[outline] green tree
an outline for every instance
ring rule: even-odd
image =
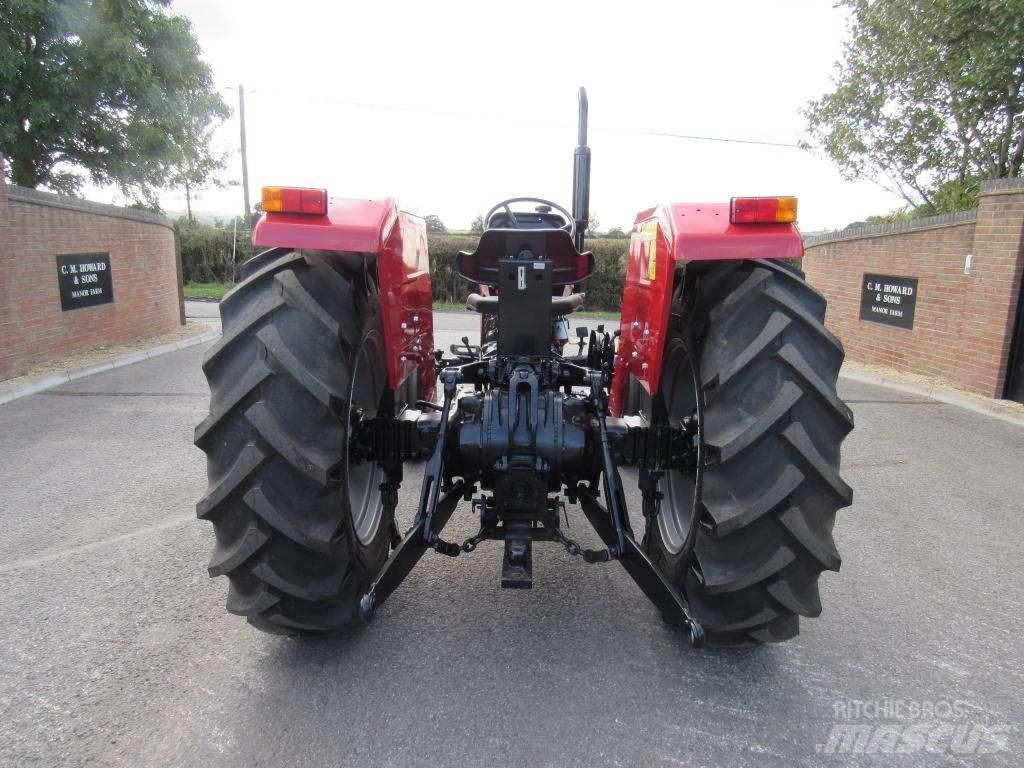
[[[30,187],[44,186],[61,193],[74,194],[87,178],[97,184],[116,184],[128,196],[155,204],[157,190],[174,181],[183,167],[204,167],[211,127],[229,115],[229,109],[214,89],[210,69],[201,59],[198,43],[187,19],[164,12],[170,0],[0,0],[0,150],[15,184]]]
[[[227,167],[228,153],[214,150],[212,146],[212,134],[220,120],[209,120],[210,113],[220,116],[219,105],[211,100],[211,93],[201,92],[189,101],[189,111],[186,116],[192,125],[185,133],[191,140],[179,148],[179,155],[170,179],[172,186],[184,188],[186,198],[187,221],[193,222],[192,201],[198,191],[210,186],[223,187],[238,183],[225,180],[222,175]],[[220,96],[212,94],[218,101]]]
[[[431,214],[425,217],[425,221],[426,229],[428,234],[447,234],[448,230],[439,217],[439,216]]]
[[[624,231],[621,227],[613,227],[607,231],[604,236],[607,238],[616,239],[621,239],[628,238],[629,234]]]
[[[839,0],[851,10],[850,32],[833,90],[806,107],[810,143],[820,146],[848,179],[868,178],[902,197],[917,215],[972,207],[979,180],[1020,176],[1024,153],[1024,0]]]
[[[484,230],[484,222],[482,214],[479,214],[472,220],[469,232],[472,234],[482,234]]]
[[[590,237],[598,237],[600,233],[599,231],[600,221],[596,215],[591,214],[588,220],[585,232],[585,236]]]
[[[866,225],[877,224],[895,223],[903,221],[907,221],[915,218],[914,209],[904,207],[895,210],[887,214],[869,216],[863,221],[853,222],[847,225],[847,229]]]

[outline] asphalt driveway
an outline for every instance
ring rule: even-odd
[[[535,547],[533,591],[500,590],[500,545],[488,542],[457,560],[429,554],[366,628],[338,641],[299,642],[262,635],[223,610],[226,582],[205,576],[213,530],[193,515],[205,485],[203,455],[192,446],[192,429],[206,414],[207,390],[199,367],[205,345],[122,368],[0,406],[0,650],[0,763],[5,765],[240,766],[274,765],[600,766],[1022,765],[1024,737],[1020,732],[1024,645],[1024,428],[922,398],[846,381],[840,387],[858,422],[844,449],[844,475],[855,490],[855,505],[841,513],[835,536],[845,561],[841,573],[823,576],[824,614],[788,644],[739,652],[693,651],[669,632],[618,564],[586,565],[552,545]],[[474,329],[468,315],[439,316],[445,344]],[[469,535],[475,529],[466,504],[451,522],[448,539]],[[414,509],[418,471],[408,471],[401,512],[407,523]],[[579,511],[572,518],[572,536],[596,543]],[[909,739],[909,725],[923,726],[924,739]]]

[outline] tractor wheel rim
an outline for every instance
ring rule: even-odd
[[[658,518],[659,532],[666,551],[672,555],[677,555],[688,547],[687,539],[693,529],[694,515],[698,514],[701,490],[701,465],[703,458],[700,454],[697,463],[697,469],[690,471],[674,469],[667,471],[664,480],[664,498]],[[702,438],[702,409],[698,407],[701,394],[699,378],[686,344],[680,342],[669,347],[664,361],[661,388],[668,424],[679,427],[685,417],[698,416],[698,443]]]
[[[346,452],[346,466],[347,490],[352,526],[360,543],[368,546],[377,535],[383,515],[383,505],[380,488],[384,480],[384,472],[378,463],[366,460],[349,465]],[[349,409],[357,409],[367,417],[374,416],[380,403],[382,384],[373,378],[374,367],[371,355],[380,350],[369,336],[359,348],[352,374],[349,402]]]

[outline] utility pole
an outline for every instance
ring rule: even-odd
[[[241,83],[238,87],[240,130],[240,143],[242,167],[242,182],[244,198],[245,222],[245,227],[249,228],[251,219],[247,158],[245,115],[244,87]]]

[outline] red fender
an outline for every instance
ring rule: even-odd
[[[612,415],[621,417],[630,373],[650,395],[657,394],[668,325],[676,264],[690,261],[764,259],[800,259],[803,255],[802,239],[794,224],[731,224],[729,203],[675,203],[644,210],[637,215],[631,233],[620,322],[620,334],[614,366],[613,383],[609,406]]]
[[[268,213],[261,217],[253,231],[252,242],[257,246],[361,253],[374,256],[381,296],[389,387],[397,390],[415,370],[418,378],[417,396],[431,401],[435,395],[436,373],[433,351],[432,299],[426,231],[423,219],[399,210],[394,199],[360,200],[330,197],[326,215]]]

